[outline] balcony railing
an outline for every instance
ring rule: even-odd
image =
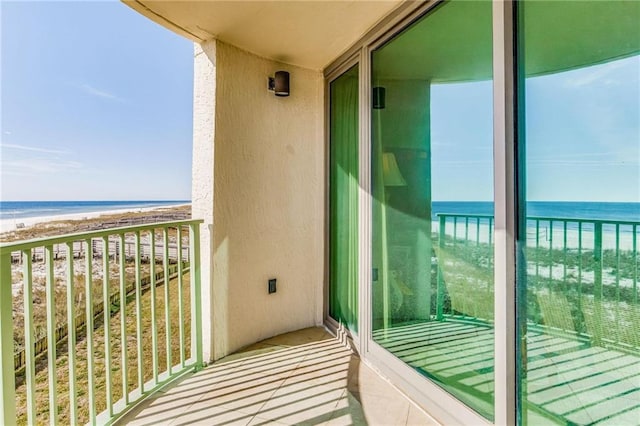
[[[110,424],[142,399],[178,377],[202,367],[202,333],[200,287],[199,220],[190,220],[116,228],[0,245],[0,390],[0,423]]]
[[[526,280],[526,290],[519,293],[527,307],[527,321],[529,325],[571,334],[603,346],[614,346],[618,349],[640,353],[640,306],[638,298],[640,222],[539,217],[527,217],[527,244],[521,249],[527,270],[520,273],[521,281]],[[437,253],[438,262],[436,317],[441,320],[448,315],[473,320],[493,322],[493,217],[484,215],[439,214]]]

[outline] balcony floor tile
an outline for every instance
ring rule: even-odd
[[[438,424],[392,386],[361,362],[358,357],[322,328],[308,328],[272,338],[248,347],[217,362],[200,372],[190,375],[141,405],[121,419],[120,424],[141,425],[249,425],[379,425],[431,425]]]

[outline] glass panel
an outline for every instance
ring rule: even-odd
[[[358,130],[359,126],[358,93],[358,66],[356,65],[330,84],[330,164],[329,168],[330,182],[330,253],[329,312],[330,316],[353,331],[357,331],[358,309],[358,174]]]
[[[523,409],[519,414],[523,424],[637,424],[640,420],[640,308],[638,298],[640,219],[640,2],[605,2],[525,2],[519,10],[521,116],[521,170],[520,205],[527,208],[520,213],[518,280],[518,315],[520,319],[520,363],[519,376]]]
[[[490,1],[444,3],[372,53],[373,102],[372,117],[372,189],[373,193],[372,232],[372,324],[374,341],[489,419],[493,419],[494,407],[493,271],[492,46],[492,9]]]

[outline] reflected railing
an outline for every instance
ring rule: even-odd
[[[108,229],[20,242],[0,244],[0,390],[0,424],[79,424],[110,424],[147,396],[179,377],[202,366],[202,333],[200,283],[199,220],[187,220]]]
[[[527,217],[527,242],[525,250],[526,268],[526,297],[528,327],[538,327],[548,332],[559,332],[587,340],[592,344],[640,354],[640,307],[638,299],[638,281],[639,277],[638,244],[640,237],[640,222],[546,217]],[[493,217],[488,215],[438,214],[437,243],[436,257],[438,263],[436,318],[441,319],[447,316],[487,323],[493,323]]]

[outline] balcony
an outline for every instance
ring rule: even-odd
[[[148,401],[123,418],[123,423],[138,425],[169,424],[173,425],[212,424],[264,425],[271,424],[321,424],[338,425],[361,424],[426,425],[437,424],[396,389],[367,366],[341,341],[320,328],[309,328],[272,338],[248,347],[181,381],[171,388]]]
[[[337,424],[363,421],[367,418],[386,419],[395,424],[433,424],[432,420],[387,382],[363,364],[350,349],[345,338],[337,339],[321,328],[312,328],[270,339],[251,346],[203,370],[202,341],[198,220],[192,220],[115,228],[2,245],[2,311],[3,413],[4,423],[97,424],[125,423],[144,424],[170,423],[191,424],[196,420],[265,423],[279,420],[292,423],[327,421]]]
[[[191,424],[198,421],[247,424],[356,423],[430,424],[434,422],[354,354],[345,335],[335,337],[316,327],[275,337],[250,346],[203,369],[199,231],[201,221],[191,220],[108,229],[31,241],[2,244],[0,285],[2,345],[2,418],[4,423],[78,423]],[[637,379],[640,366],[640,337],[633,325],[639,321],[638,284],[638,222],[529,217],[524,253],[527,264],[527,302],[535,308],[523,324],[527,336],[520,363],[526,363],[530,418],[578,423],[608,422],[633,424],[640,414]],[[489,404],[493,393],[493,217],[478,215],[441,214],[434,232],[434,245],[431,320],[409,323],[394,319],[382,329],[374,324],[373,339],[415,370],[429,372],[431,379],[462,399],[471,397]],[[487,298],[471,297],[485,289]]]
[[[527,229],[519,245],[520,285],[516,296],[527,303],[526,317],[519,319],[519,370],[525,384],[523,399],[528,417],[533,424],[636,424],[640,414],[640,330],[634,325],[640,322],[638,244],[640,237],[640,223],[632,221],[598,220],[532,216],[527,218]],[[390,323],[374,325],[373,339],[411,367],[425,375],[462,400],[471,401],[490,416],[494,397],[494,217],[489,215],[439,214],[434,236],[431,289],[431,320],[407,322],[391,317]],[[392,256],[389,266],[402,277],[404,263]],[[402,241],[403,235],[394,235],[394,242]]]

